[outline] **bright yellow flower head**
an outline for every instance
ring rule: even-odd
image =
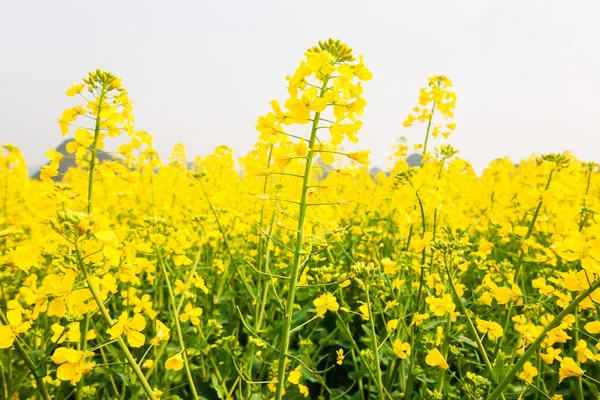
[[[182,355],[182,353],[180,352],[171,357],[166,360],[165,364],[165,368],[168,370],[172,370],[177,371],[181,370],[184,366],[184,361]]]
[[[51,358],[54,363],[61,364],[58,368],[56,374],[58,379],[65,381],[70,381],[72,385],[76,385],[81,379],[82,375],[93,370],[94,366],[93,364],[85,361],[86,358],[92,356],[94,353],[86,353],[69,348],[61,347],[56,349]]]
[[[397,357],[401,359],[406,359],[411,353],[411,347],[409,343],[400,341],[401,340],[395,339],[392,346],[393,350]]]
[[[559,383],[563,381],[565,378],[572,377],[578,377],[582,376],[584,372],[575,362],[572,358],[568,357],[564,357],[561,362],[559,372]]]
[[[162,322],[157,319],[155,322],[156,324],[156,334],[154,338],[150,340],[150,344],[154,346],[159,344],[161,341],[165,341],[169,340],[169,337],[170,329],[165,326]]]
[[[318,316],[324,316],[327,311],[331,311],[335,312],[339,309],[339,305],[334,295],[328,292],[323,294],[312,302],[316,308],[316,312]]]
[[[433,348],[435,349],[430,350],[427,355],[425,360],[427,364],[434,367],[438,367],[442,369],[447,370],[449,367],[446,361],[443,356],[437,349],[438,348]]]
[[[446,313],[453,313],[456,307],[453,302],[452,298],[449,294],[445,294],[440,298],[436,298],[431,296],[426,298],[426,302],[429,306],[432,313],[437,316],[442,316]]]
[[[146,326],[146,319],[140,314],[135,314],[130,319],[124,310],[119,317],[118,321],[110,328],[106,332],[110,334],[110,339],[113,340],[125,333],[129,345],[133,347],[141,347],[145,341],[145,336],[141,332]]]
[[[191,303],[188,303],[185,307],[184,312],[179,316],[180,322],[185,322],[190,321],[192,325],[196,326],[199,325],[200,321],[199,317],[203,314],[202,308],[198,307],[193,307]]]
[[[493,321],[487,321],[477,318],[476,320],[477,328],[480,332],[486,335],[489,339],[493,341],[502,336],[504,331],[501,325]]]
[[[344,357],[344,353],[343,349],[340,349],[336,351],[337,358],[336,361],[337,364],[340,365],[343,363]]]
[[[538,370],[531,362],[527,361],[523,366],[523,370],[517,375],[522,379],[526,382],[526,383],[531,384],[533,380],[538,374]]]
[[[11,347],[13,343],[17,336],[21,333],[27,332],[31,326],[31,322],[23,322],[21,312],[17,310],[9,310],[6,314],[9,325],[0,325],[0,349],[5,349]]]

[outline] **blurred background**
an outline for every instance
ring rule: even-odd
[[[401,124],[417,101],[419,90],[431,75],[444,74],[453,80],[458,97],[456,114],[457,130],[447,141],[460,150],[460,156],[471,162],[479,173],[494,158],[509,156],[516,162],[535,153],[571,151],[582,160],[600,160],[600,131],[598,127],[600,82],[600,24],[596,23],[600,10],[599,1],[427,1],[423,2],[307,1],[114,1],[91,2],[59,0],[47,1],[3,1],[0,5],[0,118],[0,142],[20,146],[33,171],[46,162],[44,152],[62,142],[57,119],[63,110],[76,104],[63,92],[97,67],[119,75],[133,102],[137,129],[149,131],[155,138],[155,147],[165,161],[176,143],[185,143],[189,158],[209,153],[221,143],[234,148],[238,157],[251,149],[258,135],[254,128],[257,118],[270,110],[269,100],[286,100],[286,75],[293,73],[307,48],[328,37],[340,38],[361,55],[375,77],[364,85],[367,105],[358,148],[371,150],[372,167],[386,168],[393,146],[402,135],[410,146],[423,141],[424,130],[417,127],[405,128]]]

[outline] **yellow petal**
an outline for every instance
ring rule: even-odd
[[[184,362],[181,353],[177,353],[177,354],[169,358],[165,363],[165,367],[167,370],[171,370],[178,371],[182,369],[184,365]]]
[[[130,330],[127,334],[127,339],[130,346],[136,348],[142,347],[145,341],[145,336],[141,333],[136,331]]]
[[[5,349],[11,347],[16,337],[16,336],[13,331],[9,326],[5,326],[4,325],[0,326],[0,349]]]

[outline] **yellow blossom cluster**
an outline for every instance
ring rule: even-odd
[[[167,161],[160,158],[148,133],[135,129],[131,100],[119,77],[98,69],[66,91],[78,101],[60,115],[58,129],[70,138],[64,155],[51,148],[39,180],[27,177],[26,161],[17,147],[5,144],[0,153],[0,371],[0,398],[187,398],[278,399],[287,398],[509,398],[590,398],[598,392],[600,364],[600,169],[597,163],[579,161],[571,153],[535,155],[517,165],[507,158],[493,160],[480,175],[449,143],[427,153],[427,138],[455,132],[456,95],[451,80],[441,74],[430,78],[404,126],[425,125],[425,135],[410,138],[424,154],[420,167],[408,167],[408,141],[398,143],[390,169],[372,175],[367,150],[346,151],[344,145],[357,142],[366,104],[363,88],[373,77],[364,60],[341,41],[331,39],[309,49],[287,82],[287,99],[270,103],[270,111],[257,119],[258,140],[252,151],[238,158],[225,145],[190,162],[183,143],[176,146]],[[109,139],[127,135],[127,142],[116,147]]]

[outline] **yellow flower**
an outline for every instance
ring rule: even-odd
[[[421,325],[426,318],[427,320],[430,316],[429,313],[424,313],[422,314],[416,311],[411,322],[410,326],[414,325],[417,326]]]
[[[91,146],[94,141],[94,137],[91,132],[85,129],[79,128],[74,132],[75,141],[67,142],[66,148],[67,152],[71,154],[76,153],[76,158],[83,158],[88,148]]]
[[[63,317],[67,310],[68,297],[71,295],[71,291],[76,277],[76,274],[72,271],[67,271],[62,277],[54,274],[48,275],[44,280],[41,288],[46,294],[54,297],[48,308],[48,316],[52,316]]]
[[[26,245],[24,246],[20,246],[9,252],[11,259],[12,263],[18,268],[22,270],[26,273],[28,273],[31,267],[37,265],[38,259],[40,256],[40,250],[36,247],[32,245]],[[55,176],[59,173],[57,172],[54,176]]]
[[[386,327],[387,331],[390,332],[394,331],[397,327],[399,322],[397,319],[392,319],[387,322]]]
[[[77,84],[79,85],[72,84],[71,88],[70,88],[66,91],[66,95],[72,97],[76,95],[77,94],[81,93],[85,86],[85,84],[81,83],[83,84]]]
[[[425,360],[428,365],[441,368],[445,370],[447,370],[449,367],[444,358],[442,354],[435,348],[431,350],[430,350],[427,355]]]
[[[577,359],[580,363],[584,363],[589,359],[594,359],[595,357],[591,350],[587,348],[587,342],[584,340],[580,339],[577,344],[577,345],[574,349],[577,355]]]
[[[401,340],[396,339],[393,343],[393,350],[397,357],[401,359],[406,359],[411,353],[411,347],[409,343],[400,341]]]
[[[482,294],[477,301],[477,302],[485,305],[490,306],[492,303],[493,298],[490,292],[486,291],[482,293]]]
[[[189,289],[188,285],[187,285],[182,281],[179,279],[178,278],[175,282],[175,288],[173,291],[175,295],[178,295],[182,293],[186,293]]]
[[[300,157],[304,157],[308,155],[308,148],[306,145],[304,140],[301,140],[300,142],[292,146],[295,154]]]
[[[160,399],[162,397],[163,393],[162,391],[156,388],[153,388],[153,393],[157,399]]]
[[[397,273],[399,270],[397,263],[386,257],[381,261],[383,266],[384,266],[384,274],[388,275]]]
[[[111,335],[109,339],[113,340],[120,336],[124,333],[130,346],[137,348],[142,346],[145,341],[145,336],[140,332],[146,327],[146,319],[140,314],[134,314],[133,318],[128,318],[127,312],[122,312],[117,322],[110,328],[106,331]]]
[[[588,333],[592,334],[596,334],[600,333],[600,321],[591,321],[593,322],[586,323],[584,327],[584,328]]]
[[[521,299],[522,295],[520,288],[516,285],[512,283],[512,288],[502,287],[497,287],[493,288],[494,297],[499,304],[506,304],[511,301],[516,301]]]
[[[531,384],[533,380],[533,378],[537,376],[538,374],[538,370],[537,368],[533,366],[531,362],[527,361],[523,366],[523,370],[518,374],[519,377],[529,384]]]
[[[339,309],[339,305],[335,296],[328,292],[324,294],[320,294],[322,295],[313,301],[313,304],[316,308],[316,312],[318,316],[324,316],[327,311],[331,311],[335,312]]]
[[[193,284],[195,288],[198,288],[202,290],[205,294],[209,294],[209,290],[206,284],[204,278],[196,274],[195,273],[192,280],[192,284]]]
[[[362,320],[366,321],[370,320],[370,312],[369,308],[367,304],[360,302],[362,303],[360,307],[359,305],[359,312],[360,310]]]
[[[165,367],[167,370],[171,370],[178,371],[182,369],[184,365],[184,361],[182,355],[182,353],[180,352],[171,357],[167,359],[165,363]]]
[[[340,365],[343,363],[344,357],[344,353],[343,349],[340,348],[340,349],[336,351],[337,357],[336,363],[339,365]]]
[[[540,357],[544,362],[548,364],[552,364],[555,360],[561,361],[563,359],[560,357],[561,349],[555,349],[551,347],[547,347],[549,348],[546,348],[546,353],[540,353]]]
[[[8,321],[8,325],[0,325],[0,349],[5,349],[11,347],[18,334],[23,333],[29,330],[31,326],[31,322],[23,322],[21,312],[18,310],[8,310],[6,316]]]
[[[559,372],[559,383],[563,381],[565,378],[572,377],[578,377],[582,376],[584,372],[575,362],[572,358],[568,357],[564,357],[561,362]]]
[[[372,79],[372,74],[368,68],[364,65],[363,61],[363,57],[361,54],[359,57],[360,62],[354,67],[354,71],[353,72],[356,77],[363,81],[368,81]]]
[[[191,324],[195,326],[199,325],[200,321],[199,317],[203,314],[202,308],[198,307],[193,307],[191,303],[188,303],[185,308],[183,314],[181,314],[179,318],[181,322],[186,322],[189,320]]]
[[[94,353],[78,351],[70,348],[61,347],[56,349],[51,358],[53,362],[60,365],[57,370],[57,378],[64,381],[70,381],[72,385],[76,385],[80,381],[83,374],[89,372],[94,368],[93,364],[85,361],[85,358],[93,355]]]
[[[478,330],[485,335],[485,333],[490,340],[495,340],[503,335],[503,329],[501,325],[495,322],[491,321],[487,321],[477,318],[476,321]]]
[[[298,384],[297,386],[300,393],[301,394],[305,397],[308,397],[309,395],[309,391],[308,387],[302,384]]]
[[[426,302],[429,306],[432,313],[437,316],[442,316],[446,313],[453,313],[455,309],[455,304],[453,303],[451,295],[445,294],[440,298],[433,297],[431,296],[426,298]]]
[[[365,150],[361,151],[353,152],[348,152],[347,157],[361,164],[368,165],[370,162],[369,157],[370,151],[366,151]]]
[[[302,366],[300,365],[290,372],[288,376],[288,381],[293,384],[298,385],[301,377],[302,377],[301,370]]]
[[[51,329],[53,333],[51,340],[54,343],[61,343],[67,340],[70,342],[80,342],[81,336],[80,330],[80,326],[79,322],[74,322],[65,327],[61,326],[60,324],[56,323],[51,326]],[[96,334],[94,329],[92,329],[87,331],[86,337],[86,341],[92,340],[96,338]]]
[[[169,340],[169,337],[170,331],[162,322],[157,319],[156,322],[156,334],[154,338],[150,340],[150,344],[154,346],[158,344],[160,342]]]
[[[55,177],[59,175],[58,167],[59,167],[58,163],[52,163],[50,164],[42,167],[40,171],[40,179],[43,180],[47,180],[51,178]]]

